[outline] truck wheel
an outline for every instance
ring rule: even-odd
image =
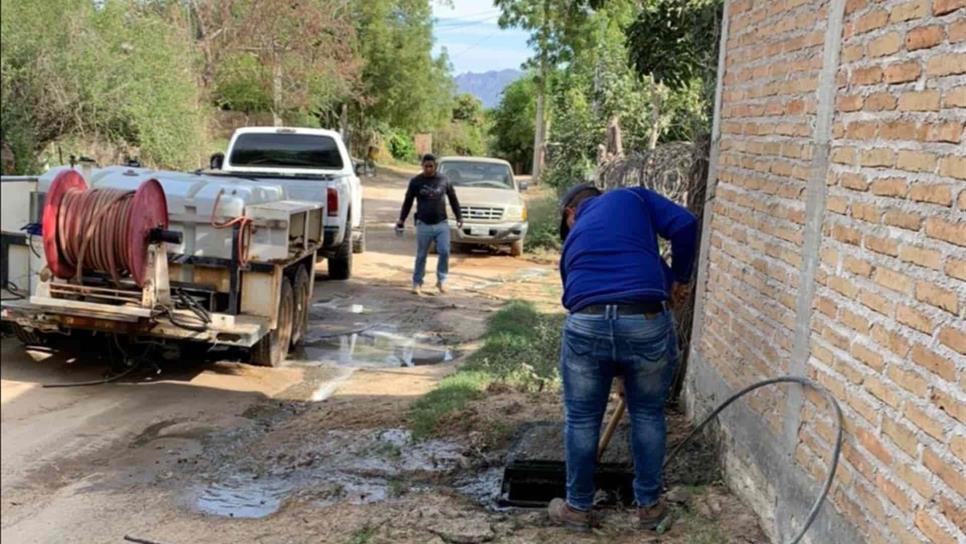
[[[511,244],[510,251],[511,256],[518,257],[522,255],[524,246],[523,240],[517,240]]]
[[[295,304],[293,290],[291,282],[287,277],[283,277],[280,291],[277,326],[254,345],[251,351],[251,363],[261,366],[278,367],[284,363],[291,342]]]
[[[353,242],[352,252],[358,254],[364,253],[366,248],[366,225],[364,219],[361,221],[360,232],[358,239]]]
[[[305,337],[309,312],[310,300],[310,284],[309,275],[305,266],[298,265],[293,285],[294,297],[293,324],[291,338],[291,348],[295,348],[301,344]]]
[[[352,260],[352,248],[351,231],[347,231],[342,242],[336,251],[335,255],[328,259],[329,279],[344,280],[351,278]]]

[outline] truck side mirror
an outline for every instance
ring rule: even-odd
[[[209,162],[209,168],[213,170],[218,170],[222,169],[224,162],[225,157],[224,153],[219,152],[211,155]]]
[[[518,181],[518,185],[519,189],[520,192],[524,192],[528,190],[528,185],[530,184],[526,181]]]

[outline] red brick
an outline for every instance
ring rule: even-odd
[[[931,334],[936,326],[929,317],[921,312],[911,307],[901,304],[897,306],[896,318],[898,322],[913,328],[927,334]]]
[[[926,69],[928,76],[942,76],[966,73],[966,53],[950,53],[946,54],[936,55],[930,58],[927,63]]]
[[[966,0],[933,0],[933,14],[938,16],[953,12],[954,11],[966,7]]]
[[[961,354],[966,354],[966,332],[958,329],[952,326],[946,326],[940,332],[939,339],[942,344]]]
[[[913,0],[913,1],[898,5],[891,10],[890,15],[890,23],[895,23],[913,19],[925,17],[930,12],[927,0]]]
[[[927,202],[937,204],[944,206],[951,206],[952,202],[952,189],[950,185],[931,185],[920,183],[913,185],[908,194],[909,199],[918,202]]]
[[[945,430],[943,424],[924,410],[911,403],[907,403],[904,408],[903,412],[908,420],[934,438],[941,441],[945,441]]]
[[[922,221],[922,217],[918,214],[894,210],[886,213],[883,218],[883,223],[893,226],[910,230],[917,231],[921,228]]]
[[[921,125],[910,121],[895,120],[884,122],[879,124],[878,129],[879,138],[895,140],[924,140],[927,133],[928,129],[925,125]]]
[[[852,44],[847,46],[843,47],[841,56],[843,64],[848,64],[856,61],[860,59],[864,56],[864,44]]]
[[[886,238],[882,238],[871,235],[866,235],[864,239],[864,244],[867,249],[879,253],[895,257],[898,256],[898,243],[894,240]]]
[[[905,526],[905,521],[896,517],[892,517],[887,520],[888,528],[892,540],[899,544],[922,544],[921,537],[912,534]]]
[[[928,481],[927,476],[921,474],[908,464],[900,463],[895,466],[896,474],[905,482],[925,499],[928,500],[932,498],[935,493],[933,486]]]
[[[880,57],[890,55],[898,52],[902,44],[903,40],[898,32],[891,32],[873,40],[869,43],[867,51],[870,57]]]
[[[894,305],[886,298],[876,293],[866,290],[859,293],[859,302],[877,312],[887,316],[891,316],[894,310]]]
[[[869,277],[872,274],[873,266],[865,260],[858,259],[850,256],[846,256],[843,262],[845,269],[854,274],[865,277]]]
[[[905,170],[912,171],[931,172],[935,171],[937,163],[937,157],[931,153],[906,150],[900,150],[898,154],[898,158],[896,163],[898,168]]]
[[[868,3],[868,0],[847,0],[845,7],[845,14],[851,14],[866,7]]]
[[[953,395],[949,394],[942,390],[937,388],[931,393],[930,398],[935,406],[962,424],[966,424],[966,404]]]
[[[889,65],[886,69],[883,74],[886,82],[892,84],[904,83],[917,80],[921,73],[921,68],[917,60]]]
[[[951,155],[943,158],[940,168],[940,175],[962,179],[966,179],[966,156],[961,156]]]
[[[850,84],[862,86],[874,84],[882,81],[883,73],[882,69],[877,66],[870,66],[872,67],[858,68],[853,71],[850,78]]]
[[[949,25],[947,33],[948,38],[951,43],[955,43],[963,41],[966,41],[966,19],[962,19]]]
[[[861,344],[852,344],[851,355],[873,370],[880,371],[885,365],[882,356]],[[869,392],[878,397],[884,398],[872,390],[874,386],[867,383]],[[866,323],[865,329],[858,332],[864,332],[869,329]],[[898,402],[897,397],[893,396],[893,400]],[[861,323],[856,326],[862,326]],[[877,388],[881,391],[881,387]]]
[[[943,108],[966,107],[966,86],[957,86],[945,91],[943,97]],[[859,106],[861,109],[861,102]]]
[[[868,12],[857,19],[853,26],[855,35],[866,33],[883,27],[888,21],[889,15],[886,11],[879,9]]]
[[[835,196],[828,196],[826,203],[826,208],[831,212],[843,215],[847,214],[848,208],[848,200],[841,197]]]
[[[846,95],[838,97],[837,102],[838,111],[849,112],[861,110],[865,99],[859,95]]]
[[[912,289],[912,279],[905,275],[887,268],[877,267],[873,276],[874,282],[885,287],[901,293],[910,293]]]
[[[952,438],[951,443],[951,451],[962,461],[966,462],[966,435],[960,435]],[[958,402],[957,398],[953,400]]]
[[[853,218],[873,223],[878,223],[881,213],[874,205],[864,204],[858,202],[851,204],[851,214]]]
[[[942,258],[940,253],[936,251],[919,247],[903,245],[899,247],[899,258],[904,261],[913,263],[923,267],[938,270],[941,268]]]
[[[892,167],[896,162],[896,155],[891,149],[883,148],[875,148],[862,151],[860,157],[860,165],[868,167]]]
[[[940,217],[930,217],[926,222],[925,226],[926,234],[930,237],[942,240],[960,246],[966,246],[966,222],[960,223],[952,223]]]
[[[860,174],[847,173],[839,174],[839,184],[845,188],[857,191],[866,191],[869,187],[869,183],[867,179]]]
[[[840,322],[852,329],[856,331],[864,334],[868,332],[871,325],[867,319],[847,309],[843,308],[841,312]]]
[[[931,123],[927,125],[926,140],[932,142],[936,142],[959,143],[961,139],[963,130],[963,122],[944,122],[942,123]]]
[[[832,237],[836,240],[854,245],[859,245],[861,238],[861,233],[854,229],[841,225],[836,225],[832,227]]]
[[[966,495],[966,480],[960,472],[947,462],[943,460],[930,448],[924,448],[923,453],[923,462],[928,469],[935,474],[945,483],[955,491],[962,495]]]
[[[965,281],[966,281],[966,260],[962,260],[950,258],[945,265],[945,273],[949,276]]]
[[[940,93],[936,90],[928,90],[924,91],[912,91],[904,93],[899,97],[898,108],[901,111],[938,111],[940,102]],[[891,108],[881,108],[884,109],[893,109]]]
[[[918,453],[918,449],[920,442],[913,430],[908,428],[905,423],[890,417],[884,417],[882,421],[882,427],[883,433],[887,436],[903,451],[911,457],[916,458]]]
[[[880,178],[874,180],[869,187],[872,193],[879,196],[901,197],[905,195],[908,189],[906,181],[901,178]]]
[[[865,100],[864,109],[868,111],[883,111],[894,110],[897,104],[896,99],[893,95],[888,92],[880,92],[869,95]],[[932,109],[938,110],[938,97],[937,95],[936,107]]]
[[[914,372],[904,370],[892,364],[887,370],[887,374],[892,381],[905,390],[920,398],[925,398],[929,392],[929,385],[924,379]]]
[[[855,435],[862,447],[871,454],[887,465],[889,465],[893,462],[893,458],[891,454],[877,437],[864,428],[858,427],[855,432]]]
[[[944,33],[943,27],[938,25],[915,28],[908,32],[905,39],[906,47],[909,51],[933,47],[942,42]]]
[[[915,524],[929,539],[932,544],[956,544],[956,538],[943,528],[924,510],[920,510],[915,513]]]
[[[876,474],[876,485],[889,500],[902,511],[910,511],[912,508],[912,501],[905,492],[889,480],[882,473]]]
[[[944,494],[938,497],[939,507],[939,511],[962,532],[966,535],[966,510],[961,503],[963,498],[960,496],[955,499],[951,499]]]
[[[838,147],[833,149],[831,156],[833,162],[841,164],[853,164],[855,161],[855,149],[851,147]]]
[[[912,349],[910,356],[919,366],[933,373],[950,382],[955,381],[957,374],[956,367],[949,358],[936,353],[932,350],[921,345],[915,345]]]
[[[876,128],[875,123],[869,122],[859,122],[855,123],[851,123],[846,127],[845,134],[848,139],[852,139],[863,140],[875,138]]]
[[[864,389],[869,393],[881,401],[895,409],[899,408],[901,404],[901,397],[891,384],[886,383],[874,376],[869,376],[864,383]]]
[[[954,314],[958,312],[958,299],[957,294],[953,291],[941,288],[930,282],[919,281],[916,287],[916,296],[917,300],[927,303]]]

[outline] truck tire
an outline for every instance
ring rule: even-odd
[[[300,264],[295,275],[293,287],[294,302],[293,319],[293,324],[291,338],[291,348],[293,349],[299,346],[304,341],[309,314],[311,285],[306,267]]]
[[[358,254],[364,253],[366,249],[366,225],[363,219],[360,228],[360,233],[358,239],[353,242],[352,252]]]
[[[294,301],[294,295],[291,281],[287,277],[283,277],[280,290],[277,326],[254,345],[251,351],[251,361],[254,365],[273,367],[279,367],[283,365],[289,350],[291,341],[295,306]]]
[[[328,258],[328,264],[329,278],[337,280],[348,280],[351,276],[353,255],[352,246],[351,231],[347,231],[344,236],[342,242],[333,256]]]
[[[511,256],[515,257],[519,257],[523,254],[524,244],[523,240],[517,240],[511,244],[510,248],[510,252]]]

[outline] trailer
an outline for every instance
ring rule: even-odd
[[[3,292],[0,316],[25,342],[36,343],[53,334],[69,335],[79,330],[118,334],[135,341],[246,347],[254,364],[279,367],[304,337],[314,282],[316,256],[325,241],[325,202],[288,200],[282,184],[212,172],[187,173],[121,166],[101,168],[71,166],[55,168],[38,177],[4,177],[0,182],[3,206],[0,242],[0,267]]]

